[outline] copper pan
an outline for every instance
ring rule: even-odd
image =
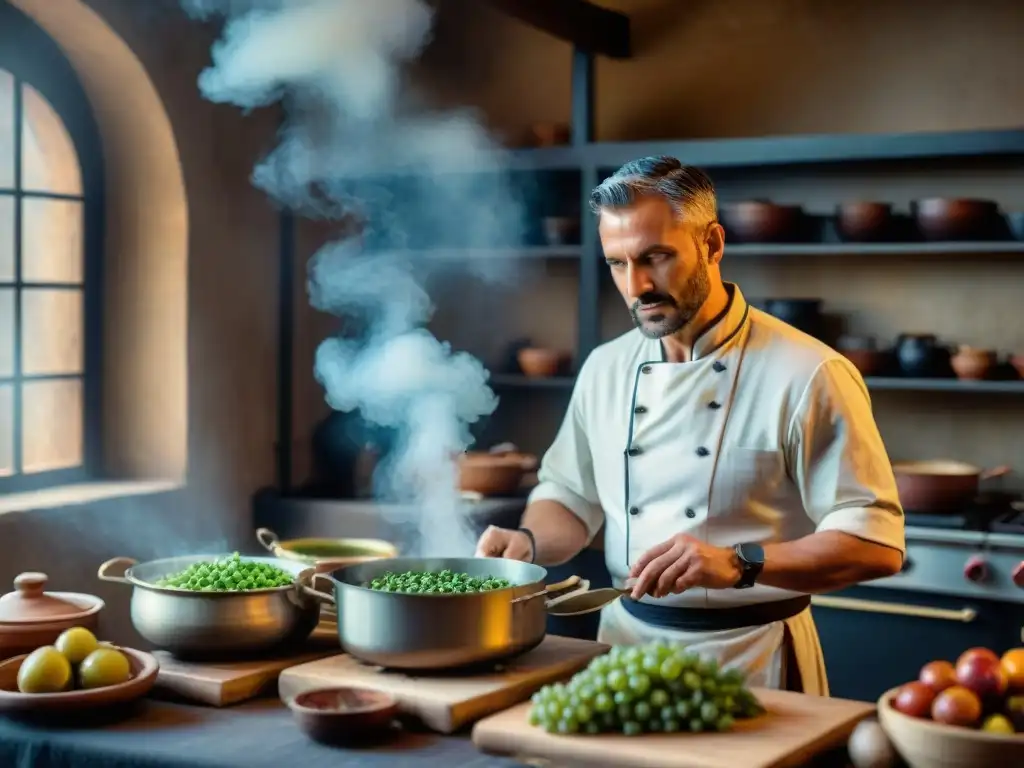
[[[985,470],[964,462],[945,460],[918,461],[896,462],[893,467],[900,501],[905,511],[932,514],[956,514],[964,511],[978,494],[982,481],[1006,475],[1012,470],[1008,465]]]

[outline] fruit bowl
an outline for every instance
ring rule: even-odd
[[[1024,734],[1001,734],[942,724],[928,719],[911,717],[896,710],[891,704],[900,688],[894,688],[883,694],[878,701],[878,715],[880,723],[897,751],[910,768],[1002,768],[1024,765]]]
[[[23,693],[18,690],[17,678],[22,662],[29,656],[23,655],[0,662],[0,713],[17,714],[65,713],[76,710],[88,710],[131,702],[146,695],[155,684],[159,667],[157,660],[151,654],[128,648],[114,646],[127,657],[131,668],[131,678],[123,683],[99,688],[52,693]]]

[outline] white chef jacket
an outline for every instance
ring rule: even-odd
[[[665,362],[660,342],[633,330],[595,349],[581,367],[565,418],[538,471],[539,482],[528,501],[553,500],[567,508],[585,524],[592,539],[604,523],[606,563],[615,585],[622,586],[632,563],[647,549],[683,532],[719,547],[794,540],[817,531],[838,530],[905,552],[904,521],[889,460],[873,418],[866,385],[850,361],[826,345],[747,304],[737,286],[729,283],[730,305],[695,341],[690,363]],[[697,633],[651,627],[638,620],[616,602],[603,611],[600,640],[615,643],[641,642],[658,637],[679,640],[747,670],[753,684],[781,686],[785,669],[784,636],[789,636],[806,692],[828,694],[820,648],[809,609],[793,618],[764,627]],[[759,584],[749,589],[692,589],[678,595],[642,600],[668,606],[716,608],[787,599],[801,594]]]

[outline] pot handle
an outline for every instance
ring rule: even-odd
[[[131,558],[123,557],[115,557],[101,564],[98,570],[97,575],[100,580],[115,583],[119,583],[129,585],[133,583],[123,576],[128,569],[137,564],[137,561]],[[109,573],[112,569],[120,567],[120,575],[113,575]]]
[[[558,592],[562,592],[567,590],[566,595],[570,592],[584,591],[589,588],[589,582],[581,579],[578,575],[573,575],[564,580],[550,585],[546,585],[544,590],[513,599],[511,603],[515,604],[528,602],[540,597],[546,597]]]
[[[275,555],[280,545],[280,541],[277,535],[272,530],[262,527],[256,530],[256,537],[259,543],[267,550]]]
[[[319,579],[325,579],[330,583],[330,578],[325,574],[316,572],[314,569],[308,569],[300,573],[296,581],[299,591],[303,594],[323,604],[327,604],[333,606],[337,605],[333,594],[319,591],[314,587]]]
[[[1012,471],[1011,467],[1007,465],[1002,465],[981,472],[978,479],[982,481],[1001,477],[1007,475]]]

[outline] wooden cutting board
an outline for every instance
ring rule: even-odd
[[[511,660],[495,671],[479,673],[412,675],[365,664],[345,654],[338,655],[289,668],[281,673],[278,688],[283,701],[309,689],[333,686],[353,686],[370,687],[396,696],[404,713],[414,716],[430,728],[441,733],[451,733],[479,718],[524,701],[547,682],[567,678],[608,649],[607,645],[580,639],[548,635],[533,651]]]
[[[755,693],[768,711],[766,715],[747,721],[739,721],[731,732],[692,734],[652,734],[635,737],[612,735],[590,736],[553,736],[528,723],[529,701],[482,720],[474,726],[472,737],[474,743],[481,751],[525,759],[542,759],[549,765],[570,768],[577,766],[591,768],[738,768],[788,768],[803,765],[810,759],[844,743],[858,722],[874,713],[875,706],[868,703],[773,690],[755,689]]]
[[[298,653],[283,657],[232,662],[198,662],[177,660],[165,651],[155,651],[160,665],[156,687],[191,701],[218,707],[227,706],[254,698],[271,690],[277,681],[281,672],[290,667],[337,654],[338,644],[335,624],[321,624],[314,632],[307,647]]]

